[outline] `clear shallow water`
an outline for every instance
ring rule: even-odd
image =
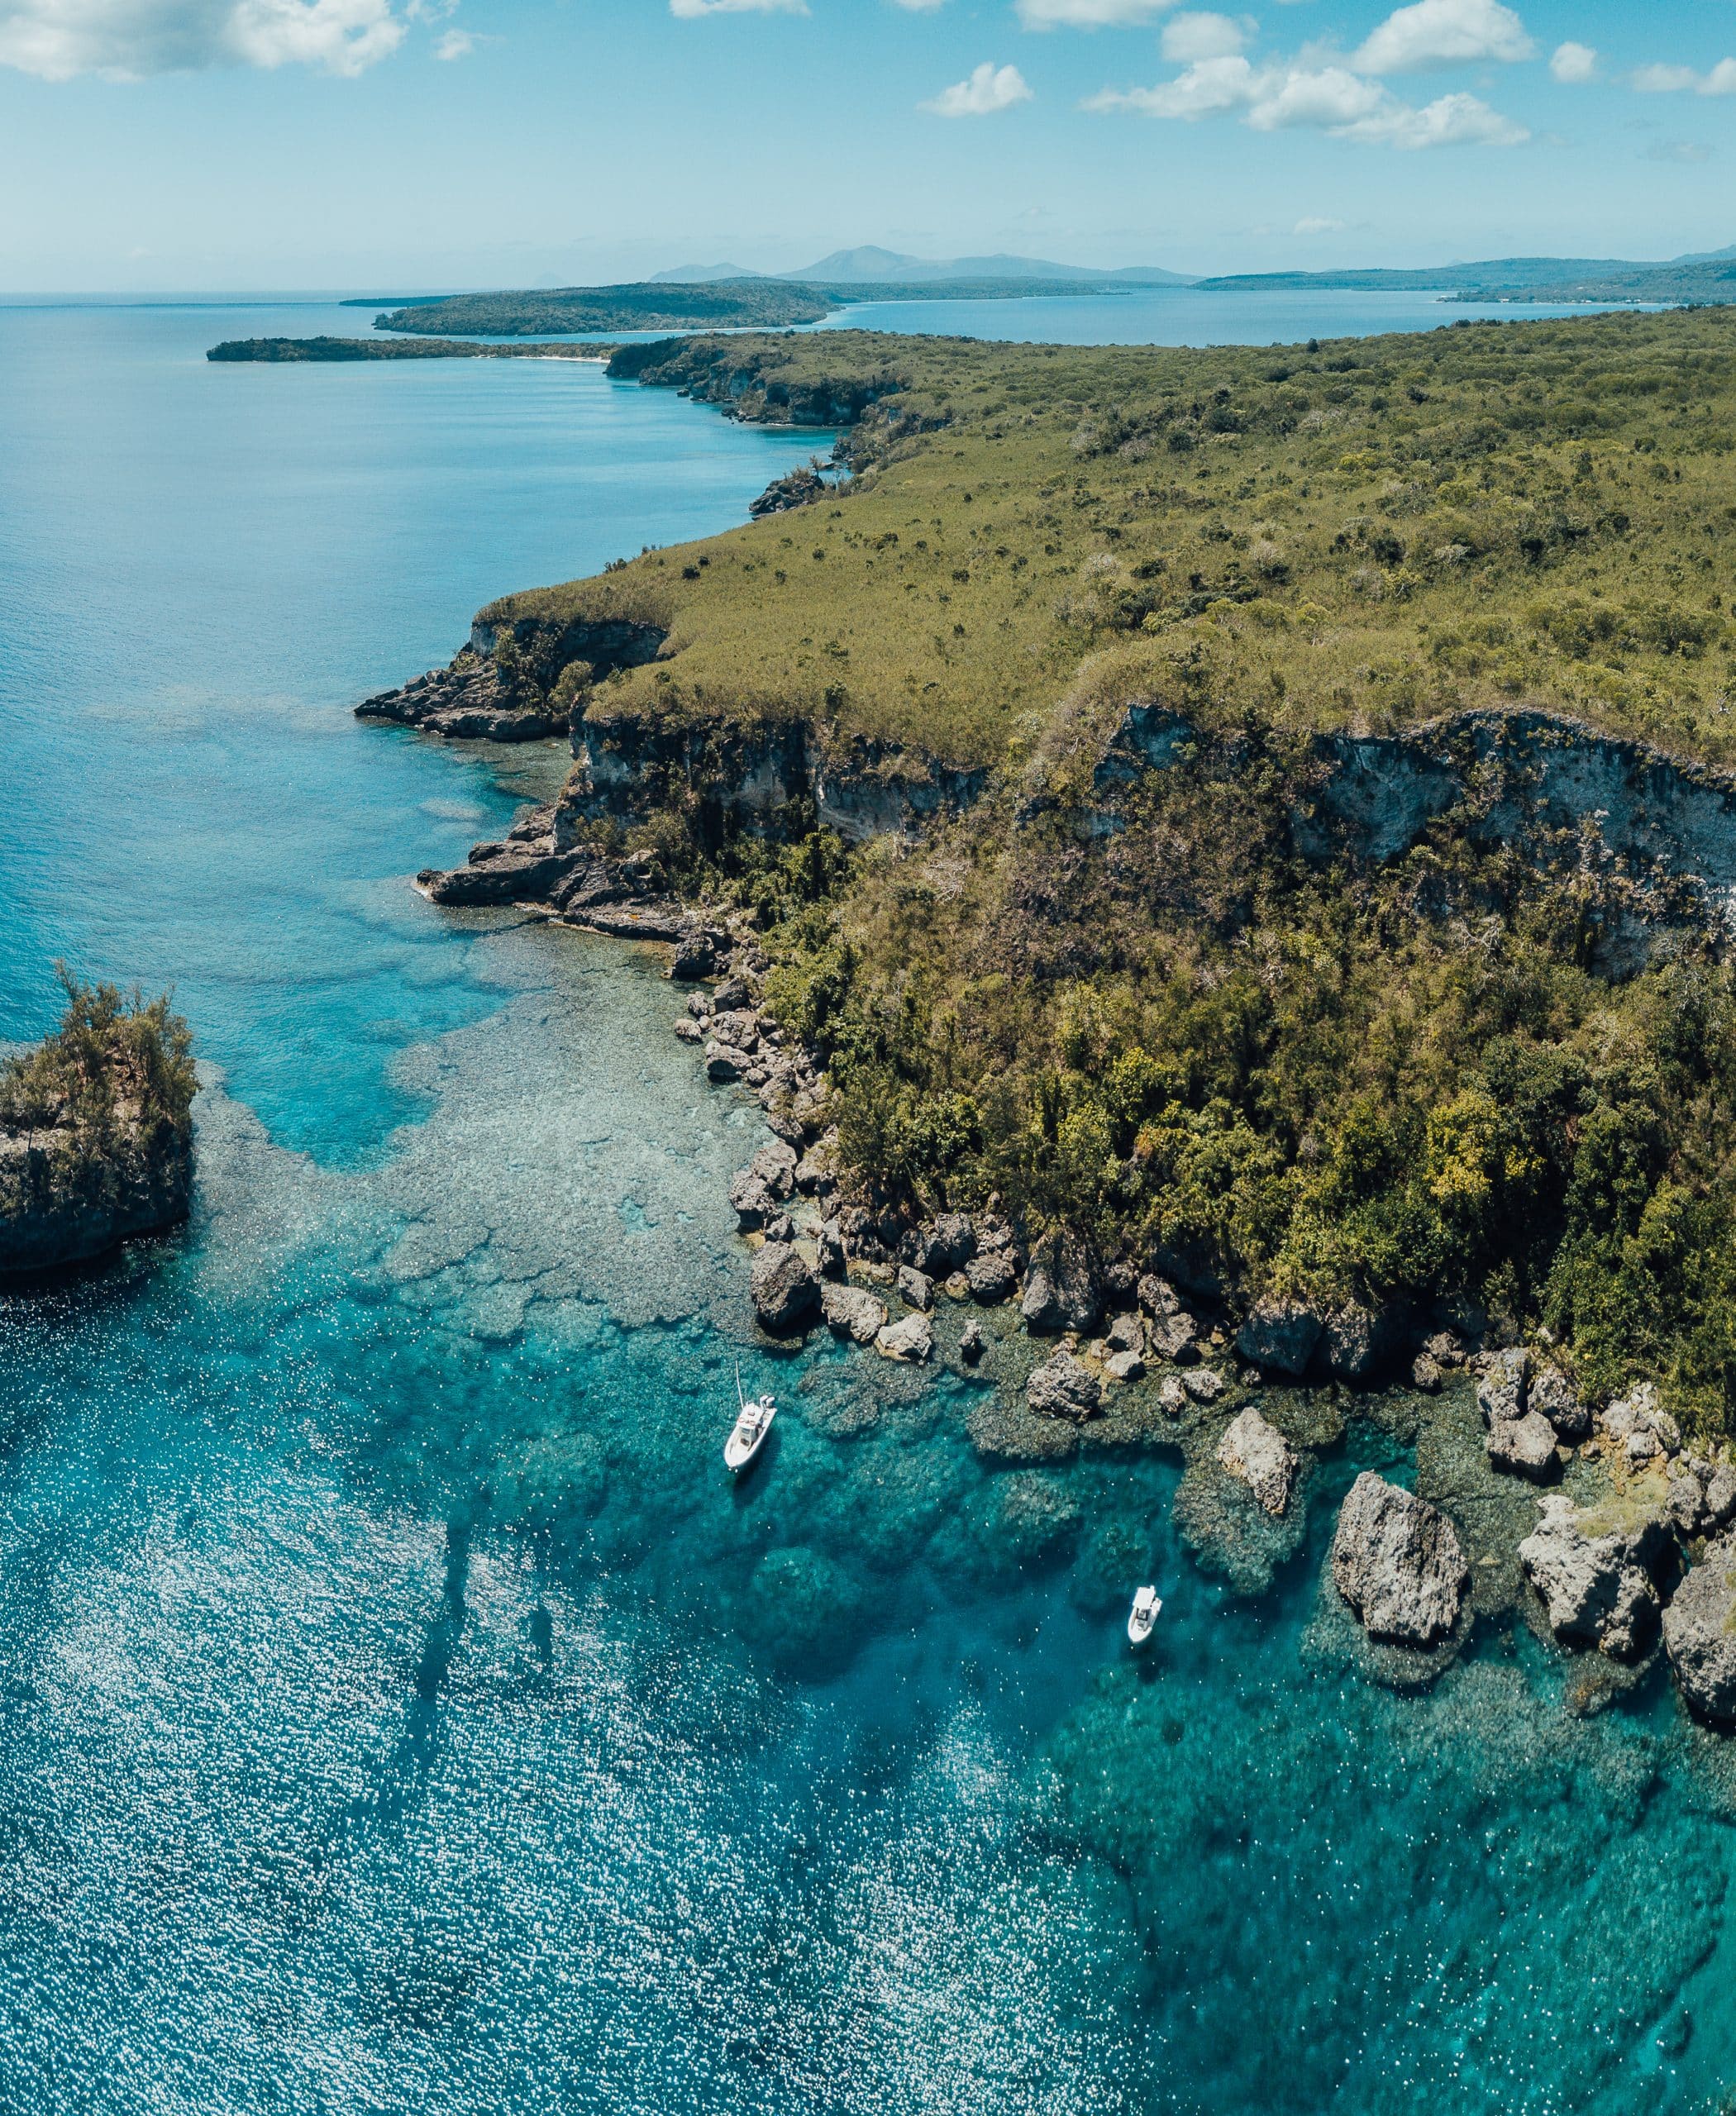
[[[348,702],[446,651],[488,593],[723,522],[803,447],[556,365],[211,371],[196,356],[213,336],[281,326],[203,312],[0,312],[2,804],[0,808],[0,1032],[35,1033],[50,1013],[42,956],[178,985],[222,1075],[201,1101],[201,1204],[192,1229],[64,1292],[0,1302],[0,2105],[43,2111],[946,2110],[1704,2110],[1734,2081],[1724,1758],[1684,1728],[1662,1683],[1593,1722],[1569,1717],[1556,1658],[1500,1629],[1428,1699],[1395,1699],[1357,1675],[1315,1593],[1335,1499],[1362,1461],[1404,1458],[1365,1432],[1319,1478],[1306,1545],[1258,1604],[1238,1605],[1185,1553],[1170,1517],[1177,1468],[1149,1457],[988,1476],[961,1440],[966,1390],[842,1355],[742,1360],[786,1403],[763,1475],[732,1490],[716,1465],[745,1279],[723,1182],[758,1136],[751,1108],[702,1087],[653,967],[601,941],[430,911],[403,879],[502,819],[544,762],[466,755],[351,722]],[[1157,1650],[1137,1670],[1117,1650],[1128,1582],[1147,1576],[1169,1598]]]
[[[1352,290],[1281,289],[1242,293],[1173,288],[1114,295],[861,303],[847,308],[816,328],[851,328],[1037,343],[1187,346],[1294,344],[1308,341],[1428,330],[1473,320],[1513,321],[1595,312],[1590,307],[1449,303],[1436,296]]]

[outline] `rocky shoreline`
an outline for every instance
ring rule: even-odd
[[[1326,1588],[1360,1630],[1367,1671],[1401,1689],[1433,1680],[1457,1657],[1478,1613],[1467,1551],[1513,1582],[1506,1604],[1565,1651],[1595,1658],[1581,1692],[1601,1700],[1664,1657],[1695,1715],[1715,1727],[1736,1727],[1736,1463],[1691,1451],[1647,1385],[1601,1405],[1586,1404],[1548,1349],[1490,1342],[1486,1318],[1457,1309],[1412,1318],[1261,1302],[1238,1315],[1217,1295],[1171,1275],[1180,1259],[1095,1256],[1080,1238],[1055,1231],[1031,1238],[995,1208],[923,1219],[852,1196],[842,1180],[824,1068],[767,1012],[760,996],[767,960],[748,920],[684,903],[665,886],[654,857],[558,844],[556,806],[530,810],[501,841],[477,846],[465,868],[417,877],[431,899],[450,905],[527,903],[552,920],[668,948],[670,975],[688,994],[672,1024],[714,1085],[746,1088],[761,1104],[771,1136],[732,1180],[729,1201],[752,1258],[749,1290],[756,1326],[768,1339],[797,1343],[818,1331],[900,1366],[945,1369],[980,1384],[970,1437],[985,1463],[1011,1465],[1062,1461],[1084,1446],[1161,1446],[1182,1454],[1189,1535],[1202,1560],[1253,1592],[1300,1544],[1311,1483],[1343,1438],[1347,1409],[1376,1410],[1388,1384],[1475,1440],[1476,1480],[1524,1525],[1494,1552],[1445,1506],[1365,1472],[1338,1512]]]

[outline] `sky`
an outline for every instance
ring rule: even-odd
[[[1514,254],[1662,257],[1736,243],[1736,0],[1419,0],[1396,8],[1359,0],[1261,0],[1246,12],[1167,0],[0,0],[0,292],[340,290],[370,293],[612,281],[694,262],[789,271],[837,247],[870,242],[926,257],[1001,251],[1095,265],[1159,264],[1191,273],[1438,263]]]

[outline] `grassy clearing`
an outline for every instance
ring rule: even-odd
[[[1268,350],[1043,348],[840,333],[636,347],[620,370],[737,402],[751,417],[822,419],[865,409],[849,447],[856,476],[837,499],[681,548],[650,553],[601,578],[504,598],[496,612],[632,615],[670,629],[665,660],[608,690],[603,709],[708,715],[805,714],[838,729],[921,745],[959,763],[999,763],[1033,751],[1088,663],[1109,650],[1150,689],[1223,717],[1255,708],[1286,727],[1392,728],[1470,707],[1531,701],[1711,760],[1736,756],[1728,594],[1736,526],[1736,313],[1707,312],[1459,327],[1421,335]]]

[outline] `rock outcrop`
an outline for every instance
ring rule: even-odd
[[[784,1334],[804,1326],[819,1305],[822,1284],[806,1261],[792,1244],[767,1242],[755,1257],[751,1279],[751,1296],[757,1319],[768,1333]]]
[[[1027,1399],[1030,1410],[1037,1416],[1078,1423],[1095,1416],[1101,1405],[1101,1386],[1089,1370],[1071,1354],[1059,1351],[1032,1373],[1027,1385]]]
[[[1242,1409],[1225,1429],[1217,1451],[1217,1460],[1228,1473],[1246,1485],[1264,1511],[1276,1518],[1281,1518],[1288,1510],[1300,1469],[1300,1459],[1285,1438],[1252,1405]]]
[[[1736,1725],[1736,1541],[1727,1537],[1711,1546],[1677,1589],[1662,1620],[1666,1651],[1684,1695],[1695,1711],[1721,1726]]]
[[[129,1239],[166,1230],[188,1217],[194,1169],[192,1135],[189,1127],[131,1122],[123,1117],[98,1137],[75,1123],[51,1124],[25,1132],[0,1128],[0,1279],[49,1272],[95,1260]]]
[[[1085,1243],[1071,1232],[1059,1231],[1045,1237],[1033,1251],[1027,1274],[1021,1314],[1032,1332],[1052,1335],[1068,1331],[1087,1332],[1095,1325],[1101,1311],[1101,1293],[1095,1266]]]
[[[1320,1317],[1306,1305],[1290,1302],[1263,1300],[1256,1303],[1237,1333],[1237,1347],[1242,1356],[1263,1370],[1298,1379],[1305,1372],[1322,1337],[1323,1325]]]
[[[1340,1512],[1332,1554],[1333,1578],[1338,1592],[1372,1640],[1421,1650],[1431,1647],[1452,1632],[1469,1584],[1469,1571],[1453,1523],[1438,1508],[1368,1470],[1356,1479]]]
[[[882,1356],[898,1361],[913,1364],[925,1364],[932,1356],[933,1346],[932,1327],[928,1317],[918,1310],[880,1328],[875,1340],[876,1349]]]
[[[1521,1566],[1543,1601],[1551,1630],[1563,1642],[1595,1645],[1617,1659],[1632,1659],[1648,1645],[1656,1628],[1660,1600],[1651,1575],[1667,1548],[1662,1522],[1656,1515],[1617,1522],[1593,1512],[1583,1513],[1566,1496],[1557,1493],[1542,1500],[1539,1525],[1518,1549]]]

